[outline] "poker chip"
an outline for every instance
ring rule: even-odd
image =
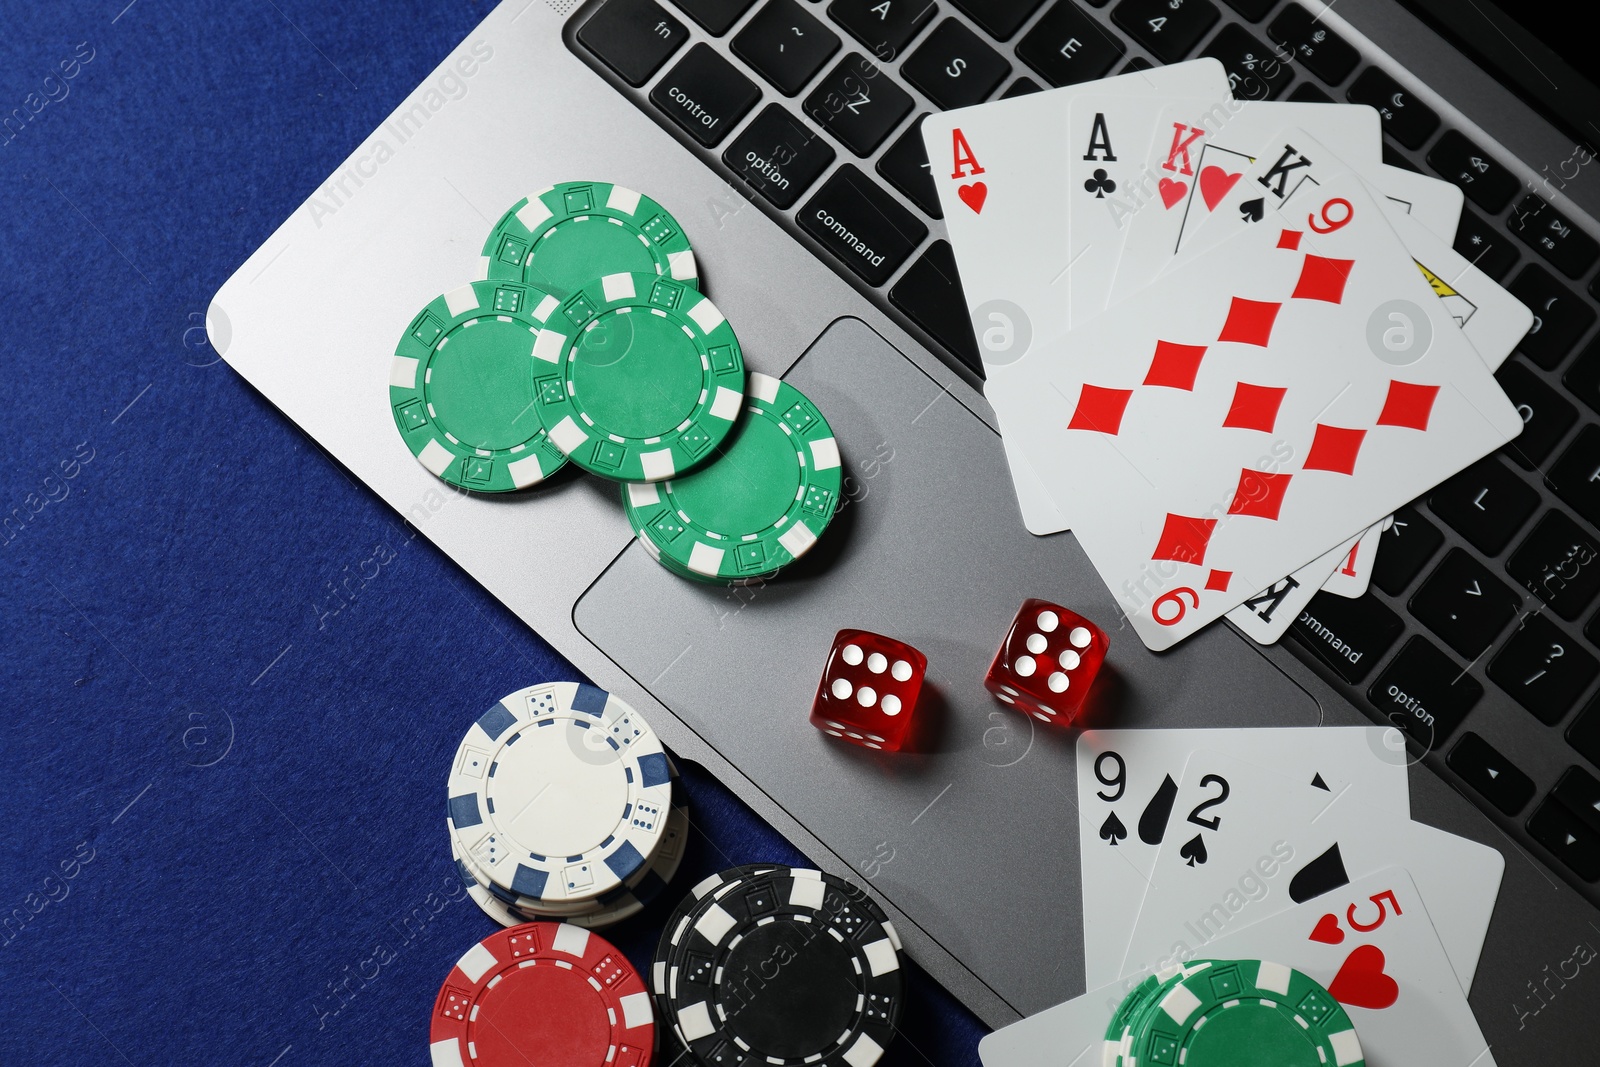
[[[397,345],[390,364],[389,391],[392,414],[403,441],[426,469],[453,486],[485,493],[506,492],[537,484],[565,463],[565,455],[550,442],[534,392],[532,359],[544,321],[558,308],[558,301],[543,289],[511,281],[479,281],[438,296],[411,321]]]
[[[754,864],[735,867],[709,876],[691,888],[690,892],[676,905],[665,924],[653,958],[650,979],[652,991],[662,998],[666,997],[671,956],[678,946],[684,931],[686,918],[691,910],[709,895],[730,882],[749,875],[785,870],[781,864]]]
[[[524,1067],[533,1062],[545,1067],[600,1067],[607,1064],[648,1067],[655,1047],[655,1026],[650,996],[640,976],[621,952],[595,933],[566,923],[530,923],[495,932],[462,955],[441,987],[431,1019],[429,1040],[432,1067]]]
[[[534,349],[534,381],[541,421],[550,428],[549,441],[579,467],[612,480],[652,482],[674,477],[711,458],[732,429],[743,403],[745,375],[740,347],[730,324],[710,300],[682,282],[641,273],[617,273],[592,281],[562,302],[540,331]]]
[[[461,857],[491,888],[549,909],[590,901],[623,884],[647,866],[664,833],[671,804],[671,767],[661,744],[642,717],[621,699],[585,683],[556,682],[531,686],[509,695],[478,718],[460,742],[448,781],[448,820]]]
[[[821,1064],[825,1067],[869,1067],[878,1060],[894,1034],[903,995],[898,938],[891,924],[860,888],[813,869],[784,868],[727,880],[690,907],[676,927],[677,943],[669,953],[664,996],[676,1034],[699,1061],[710,1064],[743,1063],[751,1059],[773,1065]]]
[[[568,913],[538,911],[519,899],[505,899],[512,896],[485,883],[463,859],[457,846],[452,842],[452,858],[467,893],[485,913],[503,926],[554,918],[590,929],[601,929],[621,922],[638,914],[664,894],[681,864],[688,837],[689,815],[687,807],[675,805],[670,811],[663,837],[649,865],[627,883]]]
[[[669,212],[649,197],[622,186],[599,182],[567,182],[546,188],[518,202],[502,216],[484,244],[481,265],[482,278],[523,282],[566,296],[600,277],[617,273],[645,273],[674,279],[692,288],[698,288],[696,260],[683,229]]]
[[[1357,1033],[1342,1006],[1317,981],[1291,968],[1266,961],[1240,960],[1200,962],[1164,985],[1144,1009],[1129,1039],[1124,1062],[1183,1064],[1187,1067],[1227,1067],[1231,1065],[1258,1063],[1284,1067],[1358,1067],[1365,1063]]]
[[[816,406],[795,387],[761,373],[749,374],[744,415],[713,461],[686,475],[663,482],[635,482],[624,486],[623,498],[630,522],[648,553],[677,574],[705,581],[746,583],[764,579],[809,550],[830,522],[839,503],[841,484],[840,455],[834,435]]]
[[[1168,967],[1148,976],[1126,996],[1113,1016],[1105,1031],[1105,1045],[1102,1067],[1120,1067],[1129,1062],[1133,1037],[1146,1014],[1169,988],[1187,974],[1210,965],[1211,961],[1197,960],[1188,964]]]

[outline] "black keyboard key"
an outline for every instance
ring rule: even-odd
[[[642,86],[686,40],[689,35],[684,25],[651,0],[609,0],[578,30],[577,39],[629,85]]]
[[[1517,613],[1521,602],[1511,588],[1496,578],[1485,566],[1462,549],[1451,549],[1408,602],[1412,614],[1426,625],[1457,653],[1470,660],[1481,654]]]
[[[1600,695],[1596,695],[1579,714],[1568,728],[1565,736],[1570,746],[1596,767],[1600,767]]]
[[[1510,292],[1530,308],[1536,318],[1517,348],[1545,370],[1554,369],[1571,350],[1595,319],[1595,313],[1588,303],[1568,289],[1543,268],[1532,264],[1522,270],[1508,287]]]
[[[951,247],[947,241],[938,240],[906,271],[889,292],[889,300],[981,378],[983,371]]]
[[[1333,103],[1333,99],[1328,93],[1315,83],[1308,81],[1301,81],[1289,94],[1287,99],[1292,102]]]
[[[1443,534],[1408,504],[1395,513],[1394,522],[1382,535],[1376,560],[1373,566],[1372,581],[1382,590],[1392,596],[1400,596],[1442,543]]]
[[[1427,154],[1427,163],[1443,178],[1460,186],[1471,201],[1487,212],[1497,214],[1509,203],[1519,186],[1518,179],[1496,160],[1482,151],[1457,130],[1447,130]]]
[[[1266,15],[1275,4],[1277,0],[1226,0],[1227,4],[1244,17],[1253,21],[1258,21]]]
[[[887,63],[900,56],[910,42],[932,19],[937,9],[932,0],[851,0],[835,0],[827,9],[828,15],[881,60]]]
[[[673,0],[674,4],[710,33],[721,36],[752,4],[753,0]]]
[[[902,65],[901,72],[904,78],[921,91],[939,108],[945,110],[976,104],[987,98],[1010,73],[1010,65],[996,51],[958,20],[951,18],[940,24]]]
[[[827,180],[796,217],[800,225],[852,271],[872,286],[880,286],[898,269],[927,235],[926,226],[852,164],[844,164]]]
[[[1546,480],[1559,496],[1570,505],[1593,526],[1600,527],[1600,426],[1590,425],[1584,427],[1548,470]]]
[[[1374,597],[1346,598],[1319,591],[1306,606],[1288,631],[1347,682],[1354,684],[1363,680],[1401,634],[1405,626],[1400,617]]]
[[[1465,732],[1449,754],[1446,762],[1456,774],[1506,816],[1516,815],[1534,795],[1535,786],[1532,780],[1475,733]]]
[[[793,96],[810,80],[839,46],[839,38],[794,0],[769,0],[732,40],[731,50],[786,96]]]
[[[1451,659],[1422,636],[1413,636],[1368,689],[1368,699],[1389,721],[1426,750],[1436,750],[1452,734],[1483,695],[1482,686]]]
[[[806,99],[803,112],[860,156],[870,155],[912,108],[911,96],[892,81],[876,66],[859,53],[850,53],[829,72]]]
[[[811,128],[788,113],[780,104],[769,104],[723,152],[723,161],[774,206],[785,209],[792,206],[832,162],[836,155],[832,146]]]
[[[1471,212],[1464,210],[1460,219],[1453,244],[1456,251],[1490,277],[1498,281],[1502,280],[1518,260],[1518,252],[1509,237]]]
[[[953,5],[971,18],[978,26],[997,39],[1002,41],[1010,38],[1027,18],[1039,7],[1041,0],[952,0]]]
[[[1527,825],[1530,835],[1554,855],[1584,881],[1592,882],[1600,877],[1600,835],[1553,797],[1547,797],[1530,818]]]
[[[1488,676],[1538,719],[1549,726],[1559,722],[1600,670],[1596,660],[1543,615],[1529,614],[1491,662],[1487,671]]]
[[[1530,193],[1517,204],[1507,221],[1508,228],[1559,270],[1570,278],[1579,278],[1600,256],[1600,243],[1577,227],[1573,221],[1560,214],[1541,197]]]
[[[1242,100],[1272,100],[1285,89],[1293,76],[1291,65],[1240,25],[1232,24],[1223,28],[1199,54],[1218,59],[1227,72],[1231,89],[1235,97]]]
[[[1564,619],[1574,620],[1593,603],[1600,590],[1600,547],[1582,528],[1563,512],[1553,510],[1547,513],[1507,562],[1508,573]]]
[[[760,98],[760,88],[704,42],[695,45],[651,91],[650,101],[703,146],[712,147],[719,143]]]
[[[1568,369],[1562,381],[1568,390],[1592,409],[1600,412],[1600,337],[1589,344]]]
[[[1219,19],[1220,13],[1211,0],[1122,0],[1111,13],[1113,21],[1164,63],[1176,62],[1189,54]]]
[[[1379,67],[1368,67],[1350,86],[1346,96],[1350,102],[1372,106],[1379,112],[1384,130],[1404,147],[1418,149],[1441,124],[1438,115]]]
[[[922,116],[910,125],[880,158],[876,166],[877,173],[934,219],[942,219],[942,212],[921,133],[922,122],[926,116]]]
[[[1022,39],[1016,47],[1016,54],[1053,86],[1062,86],[1097,79],[1105,75],[1126,50],[1126,46],[1077,7],[1073,0],[1058,0]]]
[[[1551,797],[1577,816],[1593,831],[1600,834],[1600,781],[1580,767],[1574,766],[1567,770],[1552,791]]]
[[[1467,468],[1437,487],[1428,498],[1431,510],[1487,555],[1498,555],[1538,506],[1541,495],[1492,455]]]
[[[1024,76],[1019,78],[1008,87],[1005,92],[1001,94],[1001,99],[1008,99],[1019,96],[1028,95],[1042,91],[1043,87],[1030,78]]]
[[[1526,469],[1532,469],[1543,462],[1575,421],[1577,412],[1575,406],[1548,385],[1520,360],[1510,360],[1496,373],[1496,377],[1523,419],[1524,427],[1522,433],[1502,448],[1505,455]]]
[[[1356,49],[1330,29],[1326,23],[1298,3],[1292,3],[1283,9],[1267,28],[1271,39],[1292,50],[1296,60],[1318,77],[1331,84],[1339,84],[1353,71],[1360,59]]]

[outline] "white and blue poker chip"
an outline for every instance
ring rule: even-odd
[[[672,800],[671,767],[659,740],[640,715],[618,697],[583,683],[557,682],[532,686],[511,694],[482,714],[467,732],[457,751],[448,782],[448,816],[452,834],[463,856],[500,892],[556,909],[598,899],[646,869],[664,834]]]

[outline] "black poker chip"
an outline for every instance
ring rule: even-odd
[[[863,890],[838,877],[805,868],[759,867],[725,872],[701,883],[672,916],[658,949],[651,979],[664,1020],[699,1062],[720,1067],[816,1064],[826,1067],[869,1067],[879,1059],[895,1032],[903,993],[898,934]]]

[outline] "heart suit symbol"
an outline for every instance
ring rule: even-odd
[[[1226,195],[1242,176],[1242,172],[1230,174],[1218,166],[1207,166],[1201,170],[1199,177],[1199,190],[1208,209],[1214,209],[1219,201]]]
[[[1165,208],[1170,209],[1180,202],[1188,191],[1188,184],[1163,177],[1158,183],[1158,189]]]
[[[1398,983],[1383,971],[1385,960],[1383,952],[1376,945],[1362,945],[1352,951],[1328,987],[1330,993],[1340,1002],[1350,1006],[1374,1009],[1384,1009],[1394,1004],[1398,997]]]
[[[987,194],[987,188],[986,183],[979,181],[958,187],[958,195],[963,202],[976,213],[981,213]]]
[[[1315,926],[1310,936],[1311,940],[1333,945],[1341,944],[1345,938],[1345,933],[1339,925],[1337,918],[1331,912],[1322,916]]]

